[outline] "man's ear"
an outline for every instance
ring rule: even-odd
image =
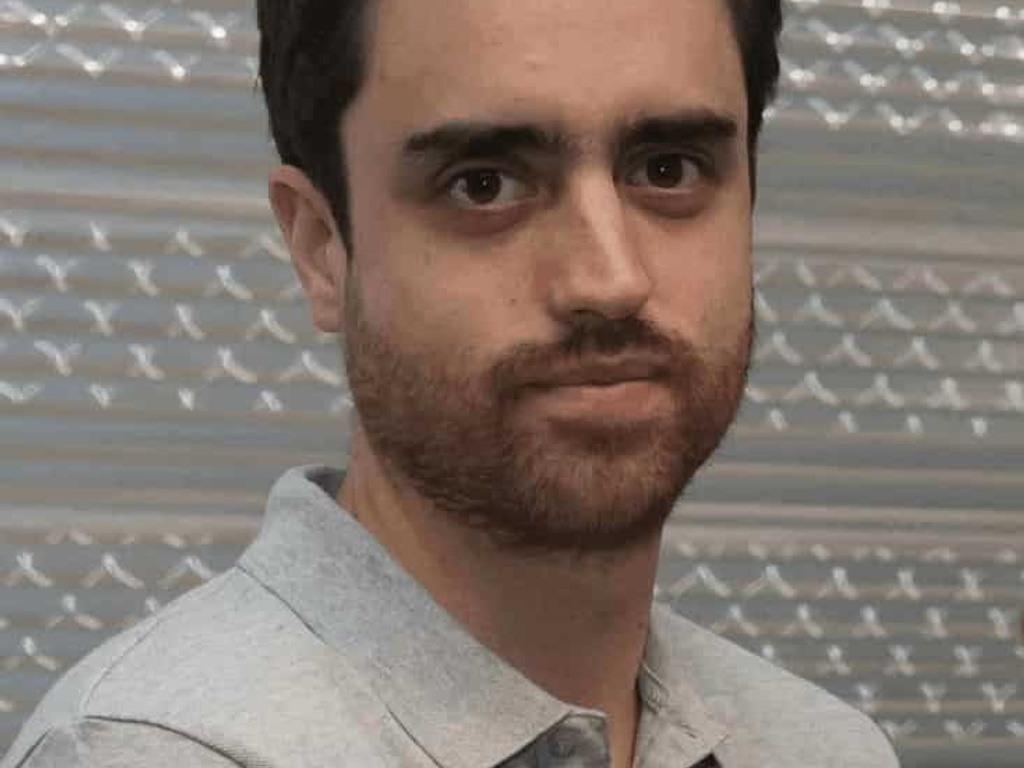
[[[332,212],[327,200],[302,171],[293,166],[283,165],[270,172],[268,188],[268,196],[284,240],[311,307],[313,323],[318,330],[328,333],[337,333],[343,330],[345,283],[348,264],[347,250],[338,233]]]

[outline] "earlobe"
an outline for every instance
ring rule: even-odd
[[[347,261],[345,249],[337,232],[331,212],[326,200],[301,170],[291,166],[281,166],[271,173],[268,186],[268,195],[284,241],[311,308],[313,323],[318,330],[328,333],[340,333],[343,314],[344,283],[346,277]]]

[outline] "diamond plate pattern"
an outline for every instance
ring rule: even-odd
[[[279,385],[303,384],[324,389],[316,403],[333,402],[332,410],[344,409],[345,400],[327,394],[344,392],[344,379],[332,338],[310,332],[300,287],[277,235],[269,230],[232,239],[179,227],[120,242],[119,233],[108,223],[92,219],[78,231],[56,233],[34,228],[18,216],[3,216],[0,225],[6,244],[0,267],[5,293],[0,298],[0,348],[18,372],[17,379],[0,379],[0,393],[11,404],[28,406],[69,395],[101,409],[133,406],[130,398],[147,394],[143,386],[125,387],[99,380],[162,384],[162,407],[196,410],[210,385],[227,383],[251,389],[246,399],[254,410],[286,411],[294,407]],[[920,409],[987,416],[1024,414],[1021,375],[1024,369],[1024,270],[1020,266],[851,263],[848,258],[769,256],[761,257],[755,276],[758,312],[764,332],[754,357],[763,369],[793,369],[777,383],[768,384],[755,375],[748,394],[752,403],[784,406],[809,402],[833,408],[833,419],[869,406],[901,411]],[[34,244],[85,243],[98,253],[66,257]],[[143,258],[140,247],[161,255]]]
[[[1024,745],[1024,649],[1020,646],[1024,561],[1018,527],[973,522],[980,508],[1020,509],[1024,447],[1024,286],[1019,145],[1024,138],[1024,7],[996,0],[790,0],[782,63],[781,99],[768,113],[761,203],[755,299],[760,327],[754,371],[736,433],[752,448],[709,469],[712,497],[756,488],[758,500],[804,488],[800,501],[856,499],[862,512],[837,514],[827,529],[891,503],[897,489],[923,508],[948,497],[961,506],[960,533],[922,541],[949,524],[940,515],[920,523],[914,546],[878,524],[859,541],[811,533],[785,515],[771,522],[785,539],[730,535],[747,517],[705,532],[671,527],[655,596],[776,663],[813,679],[875,718],[903,750]],[[300,286],[261,198],[269,149],[255,82],[257,40],[251,1],[0,0],[0,310],[0,483],[5,499],[0,522],[56,508],[97,509],[116,525],[57,525],[0,535],[0,750],[54,679],[88,649],[228,567],[253,531],[251,523],[223,533],[220,513],[257,510],[270,477],[302,461],[335,459],[340,426],[353,410],[334,338],[314,332]],[[209,514],[202,534],[172,513]],[[162,512],[159,526],[132,525],[136,514]],[[991,542],[981,549],[962,542],[983,533]]]
[[[792,92],[770,111],[770,119],[791,112],[815,117],[831,128],[843,128],[856,119],[883,126],[903,135],[935,127],[953,136],[1024,141],[1020,106],[1024,101],[1024,87],[1019,78],[999,79],[982,67],[995,61],[1024,62],[1024,37],[1020,32],[1019,11],[1005,5],[982,8],[978,13],[948,12],[955,4],[938,3],[917,8],[906,4],[865,4],[860,18],[843,25],[829,20],[830,4],[794,2],[784,39],[796,54],[783,60],[783,79]],[[140,78],[185,84],[250,83],[257,75],[256,34],[249,6],[238,2],[230,12],[169,8],[139,8],[129,5],[6,0],[0,4],[0,22],[7,30],[0,53],[0,69],[47,73],[79,74],[88,78]],[[959,103],[987,105],[994,108],[979,116],[961,110]],[[848,91],[856,97],[839,101],[816,94]],[[878,69],[878,50],[886,51],[893,63]],[[950,25],[968,20],[973,28],[966,32]]]

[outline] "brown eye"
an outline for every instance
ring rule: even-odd
[[[495,208],[505,206],[529,197],[531,190],[527,185],[509,174],[496,169],[476,169],[459,174],[448,187],[447,194],[460,208]]]
[[[646,158],[641,164],[626,177],[626,182],[632,186],[647,187],[663,190],[673,190],[686,191],[695,186],[703,179],[704,172],[699,162],[692,158],[680,153],[663,153]]]

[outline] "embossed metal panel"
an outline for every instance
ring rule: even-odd
[[[909,765],[1005,756],[1024,743],[1019,615],[1024,595],[1024,509],[1024,5],[1006,0],[789,0],[781,90],[764,135],[756,234],[756,301],[760,332],[744,410],[729,440],[689,493],[672,547],[705,535],[684,566],[666,558],[664,593],[681,611],[818,680],[875,716],[896,740]],[[0,0],[0,526],[0,749],[55,674],[109,632],[228,564],[248,538],[273,479],[296,463],[344,461],[352,407],[335,339],[316,332],[265,201],[265,176],[273,158],[255,78],[257,38],[249,0],[122,1]],[[714,549],[766,530],[767,549]],[[230,535],[196,533],[196,520]],[[781,541],[806,542],[786,555]]]

